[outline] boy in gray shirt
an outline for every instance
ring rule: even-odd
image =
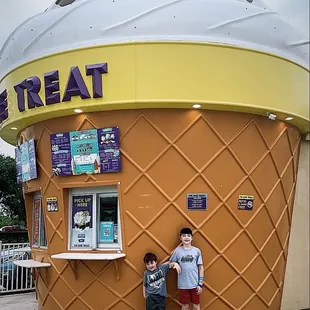
[[[201,252],[199,248],[192,246],[192,230],[189,228],[182,228],[180,232],[180,239],[182,242],[182,246],[178,247],[174,252],[171,257],[170,261],[178,263],[181,269],[181,272],[178,277],[179,300],[182,305],[182,310],[190,310],[190,303],[193,303],[193,310],[200,310],[200,295],[202,291],[203,286],[204,274],[203,262]]]
[[[144,273],[143,284],[143,295],[146,300],[146,310],[166,310],[166,302],[165,300],[167,295],[166,286],[166,276],[170,268],[176,269],[179,274],[180,268],[178,264],[176,263],[167,262],[163,264],[157,265],[157,258],[155,254],[151,253],[146,253],[144,257],[144,262],[147,269]]]

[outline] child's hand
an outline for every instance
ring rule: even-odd
[[[174,269],[176,270],[179,275],[181,272],[181,268],[178,263],[174,263],[173,268]]]
[[[199,286],[198,285],[196,291],[197,289],[197,295],[200,295],[202,291],[202,288]]]

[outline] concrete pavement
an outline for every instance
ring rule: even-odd
[[[0,309],[7,310],[36,310],[38,309],[37,302],[34,291],[30,293],[25,293],[10,295],[0,295]]]

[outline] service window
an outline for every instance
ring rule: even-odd
[[[35,247],[47,247],[47,241],[45,227],[44,215],[42,205],[42,198],[41,193],[37,192],[35,192],[33,198],[33,206],[32,210],[33,210],[32,232],[32,246]]]
[[[70,193],[70,242],[69,246],[72,250],[77,249],[94,249],[109,250],[113,249],[120,250],[122,249],[121,235],[121,228],[119,204],[117,186],[103,186],[105,187],[91,188],[86,188],[72,189]]]

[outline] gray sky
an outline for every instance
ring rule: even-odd
[[[17,26],[28,18],[45,10],[54,1],[50,0],[0,0],[0,9],[1,13],[0,24],[0,47],[1,47],[9,35]],[[309,9],[310,0],[265,0],[266,4],[273,10],[278,12],[287,20],[309,38]],[[13,147],[6,143],[0,138],[0,153],[14,157],[14,147]]]

